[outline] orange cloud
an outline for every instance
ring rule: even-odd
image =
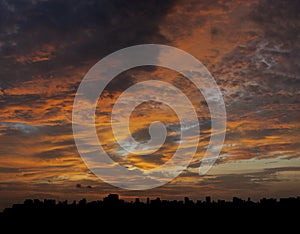
[[[43,44],[45,45],[41,45],[39,49],[32,52],[26,55],[21,55],[17,57],[16,56],[16,61],[20,63],[33,63],[51,60],[54,56],[54,53],[58,48],[51,44]]]

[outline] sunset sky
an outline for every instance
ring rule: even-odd
[[[122,198],[147,197],[161,197],[165,199],[181,199],[186,196],[199,200],[210,194],[213,199],[230,199],[234,196],[257,199],[261,197],[284,197],[300,195],[300,76],[300,2],[296,0],[256,0],[252,1],[232,0],[144,0],[108,0],[68,1],[48,0],[14,1],[0,0],[0,196],[0,210],[16,202],[21,202],[27,198],[49,198],[74,200],[85,197],[89,200],[100,199],[110,193],[119,193]],[[126,71],[116,77],[106,88],[97,105],[96,118],[97,133],[105,149],[117,163],[137,169],[151,169],[168,161],[178,147],[178,117],[167,105],[149,102],[139,105],[131,115],[130,124],[132,134],[138,142],[149,139],[148,127],[151,122],[159,120],[170,126],[166,142],[159,151],[147,156],[128,154],[116,143],[109,125],[112,106],[122,92],[135,83],[151,79],[169,82],[186,94],[197,109],[201,132],[198,150],[188,168],[178,177],[166,185],[151,190],[137,191],[123,190],[104,183],[89,170],[77,152],[72,130],[72,107],[76,91],[82,79],[92,66],[105,56],[121,48],[146,43],[154,43],[174,46],[191,54],[203,63],[212,74],[220,88],[226,105],[227,117],[227,130],[225,142],[219,159],[206,175],[198,176],[198,168],[208,145],[210,134],[210,115],[204,98],[183,75],[165,68],[144,66]]]

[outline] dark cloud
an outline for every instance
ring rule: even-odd
[[[269,183],[273,183],[282,182],[282,180],[277,174],[280,172],[290,172],[294,171],[298,172],[300,169],[300,167],[294,166],[296,167],[286,167],[268,168],[258,172],[241,174],[231,174],[212,176],[206,176],[204,180],[198,183],[203,186],[211,185],[221,186],[223,190],[256,190],[260,188],[267,188]]]
[[[232,174],[222,175],[214,177],[208,177],[203,181],[198,183],[201,185],[211,185],[222,186],[222,189],[239,190],[254,190],[266,185],[264,184],[267,182],[278,182],[279,180],[272,174],[264,172],[262,173],[258,172],[260,173],[245,174],[239,175],[241,174]]]
[[[1,21],[0,26],[0,64],[1,68],[0,75],[0,107],[9,121],[19,120],[26,122],[30,121],[47,122],[51,125],[65,120],[57,116],[70,115],[70,110],[67,114],[66,109],[71,107],[74,95],[80,81],[87,70],[96,62],[104,56],[114,51],[127,46],[144,43],[167,43],[167,39],[160,34],[159,24],[161,20],[172,8],[176,1],[163,1],[153,0],[147,1],[123,0],[111,1],[107,0],[95,1],[55,1],[0,1],[0,8]],[[122,90],[132,84],[132,78],[122,77],[122,82],[111,82],[110,87],[114,91]],[[50,101],[61,99],[60,103]]]
[[[253,11],[250,16],[254,21],[258,23],[259,26],[263,28],[266,36],[275,39],[294,41],[299,40],[300,32],[299,22],[300,18],[299,10],[300,6],[300,2],[296,0],[289,0],[285,1],[277,0],[262,0],[258,4]]]
[[[17,173],[21,170],[18,168],[14,168],[0,167],[0,173]]]
[[[28,57],[27,63],[30,62],[30,55],[34,56],[35,51],[43,48],[47,51],[54,46],[54,50],[47,57],[55,57],[55,61],[45,61],[43,66],[50,67],[61,65],[72,64],[88,60],[98,59],[107,54],[124,47],[136,44],[162,42],[166,42],[166,39],[160,35],[159,28],[159,22],[172,7],[176,1],[160,1],[156,0],[144,1],[129,1],[123,0],[111,1],[107,0],[97,1],[55,1],[40,1],[34,2],[24,1],[10,1],[9,5],[14,8],[14,12],[10,12],[6,4],[2,4],[1,10],[1,14],[7,24],[2,26],[0,40],[7,42],[2,47],[2,53],[7,56],[19,56],[24,55]],[[9,32],[13,29],[15,29],[14,33]],[[14,43],[7,43],[10,41],[14,41]],[[43,64],[39,64],[40,68]]]
[[[75,146],[72,146],[72,147],[61,149],[46,150],[42,152],[35,154],[34,156],[45,160],[49,160],[50,159],[63,157],[70,154],[70,152],[75,152],[76,149]]]

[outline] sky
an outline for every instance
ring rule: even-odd
[[[181,199],[186,196],[199,200],[210,194],[213,199],[230,199],[234,196],[257,199],[263,197],[287,197],[300,195],[300,111],[300,84],[299,79],[300,27],[299,0],[261,0],[246,1],[238,0],[167,0],[163,1],[113,0],[64,1],[52,0],[11,1],[0,0],[0,202],[0,209],[28,198],[52,198],[71,201],[85,197],[89,200],[100,199],[110,193],[118,193],[125,199],[152,197],[161,197],[165,199]],[[141,104],[130,115],[130,129],[133,137],[141,143],[149,138],[148,127],[151,122],[160,120],[169,126],[166,141],[160,150],[150,155],[136,155],[125,152],[116,142],[109,124],[113,105],[121,94],[133,84],[151,79],[169,82],[186,94],[196,108],[201,131],[197,151],[190,164],[179,176],[167,184],[150,190],[132,191],[116,188],[104,182],[92,173],[82,160],[76,148],[72,130],[72,107],[77,88],[85,75],[94,64],[107,55],[123,48],[144,43],[161,44],[177,47],[191,54],[204,64],[216,80],[225,101],[227,116],[226,138],[218,160],[208,173],[199,177],[198,168],[209,143],[211,119],[205,99],[182,74],[165,68],[146,66],[127,70],[117,76],[105,89],[97,104],[96,117],[97,134],[111,158],[122,165],[130,168],[147,170],[155,168],[169,160],[178,147],[178,118],[173,110],[161,103],[146,102]]]

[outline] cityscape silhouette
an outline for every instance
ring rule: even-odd
[[[93,216],[94,215],[100,217],[101,214],[116,213],[123,214],[135,212],[143,213],[145,211],[155,212],[156,214],[165,213],[171,214],[175,212],[177,214],[183,213],[185,214],[189,211],[199,211],[198,214],[213,213],[224,213],[236,211],[246,214],[247,212],[252,211],[270,214],[285,211],[291,212],[300,210],[300,197],[293,197],[276,199],[274,198],[263,198],[258,201],[252,201],[249,197],[246,201],[237,197],[233,197],[232,201],[218,200],[216,201],[212,200],[210,196],[205,197],[205,200],[200,200],[194,201],[187,197],[184,197],[184,200],[163,200],[158,197],[154,199],[147,198],[145,202],[138,198],[133,201],[126,201],[120,198],[118,194],[110,194],[102,200],[93,201],[89,202],[84,198],[79,201],[68,202],[67,200],[58,202],[52,199],[46,199],[42,200],[36,199],[26,199],[23,204],[15,204],[10,208],[6,208],[0,215],[1,220],[12,220],[20,218],[48,216],[55,215],[55,216],[66,215],[81,217]]]

